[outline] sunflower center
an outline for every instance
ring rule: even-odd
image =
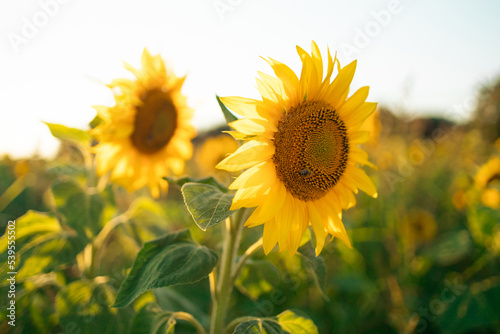
[[[131,136],[132,143],[138,150],[144,153],[149,154],[155,153],[165,147],[172,137],[175,131],[177,123],[177,110],[171,99],[167,93],[159,89],[148,91],[142,100],[143,104],[137,107],[137,111],[134,126],[134,131]]]
[[[323,102],[311,101],[306,101],[296,107],[290,109],[278,124],[278,130],[275,135],[274,141],[275,145],[275,154],[273,158],[278,178],[283,182],[287,190],[295,197],[304,201],[314,200],[323,197],[338,181],[344,172],[347,164],[349,149],[349,145],[345,126],[333,107]]]

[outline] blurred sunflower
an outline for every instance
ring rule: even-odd
[[[216,169],[215,166],[224,158],[229,154],[235,151],[239,147],[236,141],[226,134],[220,134],[216,136],[207,138],[196,151],[195,156],[196,167],[203,176],[213,176],[220,182],[228,184],[229,183],[225,180],[229,178],[229,173]],[[221,173],[225,173],[228,177],[221,175]]]
[[[219,163],[217,167],[230,171],[246,170],[231,184],[230,189],[237,189],[231,206],[233,210],[243,207],[257,207],[244,225],[251,227],[264,224],[263,245],[266,255],[278,243],[281,251],[288,250],[291,256],[295,253],[307,227],[311,225],[316,237],[316,255],[322,251],[327,234],[339,238],[350,247],[350,242],[341,219],[343,210],[356,205],[354,194],[360,189],[373,197],[377,197],[377,191],[371,180],[357,164],[374,166],[367,160],[367,154],[356,146],[367,141],[371,133],[359,130],[364,121],[376,108],[376,103],[365,102],[370,87],[362,87],[348,99],[349,88],[356,68],[356,61],[342,68],[337,59],[328,54],[328,66],[324,77],[322,57],[316,43],[312,42],[311,55],[298,46],[297,50],[303,65],[300,78],[287,66],[271,58],[267,59],[277,78],[261,73],[256,83],[263,100],[257,100],[240,97],[227,97],[220,99],[227,107],[246,118],[232,122],[230,126],[236,130],[236,137],[248,141],[235,152]],[[336,64],[339,72],[331,82]]]
[[[437,225],[434,217],[429,211],[419,209],[411,211],[409,215],[405,217],[402,225],[401,223],[402,232],[406,240],[410,241],[413,244],[419,244],[428,241],[432,240],[435,236],[437,231]]]
[[[100,176],[111,171],[111,181],[121,185],[129,191],[135,191],[147,185],[153,196],[157,198],[161,191],[168,190],[168,183],[161,178],[168,175],[182,173],[185,161],[192,156],[192,147],[191,140],[196,134],[191,124],[192,110],[187,106],[185,96],[180,93],[185,77],[179,78],[172,73],[167,73],[163,60],[159,55],[153,56],[145,49],[141,57],[142,69],[137,69],[125,63],[125,68],[135,74],[136,80],[122,79],[114,79],[108,87],[114,91],[116,104],[112,107],[96,106],[98,116],[102,121],[91,133],[100,143],[93,147],[97,162],[97,171]]]
[[[481,190],[481,200],[484,205],[494,209],[500,208],[500,191],[494,185],[495,181],[498,184],[500,180],[500,159],[496,157],[492,157],[485,165],[481,166],[475,178],[475,183],[477,187]]]

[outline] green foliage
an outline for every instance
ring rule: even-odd
[[[256,301],[262,294],[270,292],[277,286],[282,275],[280,271],[273,263],[268,260],[258,260],[254,261],[249,261],[242,270],[236,282],[236,286],[239,290],[241,292]]]
[[[307,334],[318,334],[318,329],[310,319],[298,315],[290,310],[286,310],[274,318],[265,318],[259,319],[257,318],[240,323],[235,329],[233,333],[236,334]]]
[[[87,243],[100,232],[101,227],[101,217],[105,204],[104,199],[97,193],[88,194],[77,182],[71,180],[69,181],[56,181],[52,186],[52,191],[56,208],[63,216],[67,225],[74,229],[80,237],[84,238]]]
[[[1,270],[2,276],[11,271],[18,271],[16,279],[21,281],[28,277],[53,270],[64,264],[73,260],[85,245],[75,232],[75,231],[62,225],[56,218],[50,215],[34,211],[30,211],[16,220],[15,229],[15,245],[17,260],[15,268],[11,267],[7,261],[8,234],[4,234],[0,239],[1,264]]]
[[[61,140],[68,141],[86,147],[90,146],[91,137],[89,132],[82,130],[65,126],[60,124],[56,124],[44,122],[48,126],[50,131],[53,136]]]
[[[57,313],[59,317],[62,329],[63,327],[67,333],[77,331],[83,334],[108,333],[124,333],[127,331],[130,314],[130,310],[109,308],[115,297],[115,291],[105,282],[107,278],[99,277],[93,280],[81,280],[73,282],[63,287],[57,296],[56,301]]]
[[[231,207],[233,195],[222,190],[218,187],[210,184],[188,182],[182,185],[182,192],[185,203],[196,224],[204,231],[208,228],[213,226],[221,222],[232,214]]]
[[[218,257],[214,252],[201,245],[196,244],[190,236],[189,230],[183,230],[178,232],[172,233],[152,241],[146,243],[139,253],[131,270],[126,280],[122,285],[120,289],[114,305],[116,307],[123,307],[128,305],[142,293],[150,289],[180,284],[193,283],[207,276],[213,269],[217,263]]]
[[[172,312],[165,311],[157,305],[153,303],[144,306],[137,314],[134,319],[132,324],[131,333],[138,334],[173,334],[175,329],[176,322],[175,317],[172,316]]]
[[[298,249],[298,254],[302,260],[303,266],[308,272],[313,279],[315,285],[321,292],[326,301],[330,301],[326,293],[327,278],[326,267],[325,261],[321,255],[316,256],[314,247],[311,240]]]

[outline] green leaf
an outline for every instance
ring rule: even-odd
[[[286,310],[277,316],[278,321],[282,328],[284,330],[290,333],[297,334],[318,334],[318,330],[313,321],[307,318],[298,315],[290,310]]]
[[[124,333],[128,332],[128,326],[132,312],[128,309],[119,310],[110,308],[115,295],[114,290],[108,285],[104,283],[105,279],[103,277],[99,277],[94,280],[82,280],[73,282],[61,289],[56,298],[56,306],[61,325],[67,332],[78,332],[83,334],[108,333]]]
[[[145,243],[143,248],[139,253],[131,270],[127,278],[120,288],[118,295],[114,304],[115,307],[123,307],[128,305],[143,292],[155,288],[164,287],[179,284],[193,283],[207,276],[217,264],[218,258],[217,254],[205,247],[195,243],[191,237],[189,230],[182,230],[177,232],[168,234],[155,240]]]
[[[256,319],[240,323],[234,330],[233,334],[292,334],[290,333],[284,332],[278,323],[271,319],[268,320],[264,319]]]
[[[146,305],[138,312],[133,321],[131,331],[129,332],[136,334],[165,334],[174,333],[176,321],[171,312],[163,311],[158,305],[154,303],[150,303]]]
[[[50,131],[53,136],[59,139],[69,141],[81,145],[86,146],[90,146],[91,136],[89,132],[80,129],[68,127],[60,124],[58,124],[43,122],[48,126]]]
[[[459,261],[465,256],[469,254],[472,247],[472,242],[469,234],[467,230],[458,230],[460,231],[449,232],[440,236],[440,238],[434,242],[432,246],[423,253],[438,264],[443,265],[450,265]]]
[[[222,111],[226,121],[228,123],[232,122],[238,119],[222,102],[220,99],[220,97],[216,95],[216,98],[219,105]]]
[[[258,299],[263,294],[272,291],[274,287],[278,286],[282,277],[280,270],[271,262],[267,260],[259,260],[257,261],[248,262],[241,271],[241,273],[235,283],[238,290],[250,298],[254,300]]]
[[[79,184],[74,181],[56,181],[52,187],[52,191],[57,209],[64,216],[66,223],[76,231],[80,237],[88,242],[90,239],[98,234],[102,227],[102,221],[101,217],[105,205],[104,201],[100,195],[96,193],[92,194],[88,194]]]
[[[240,323],[234,330],[233,334],[318,334],[318,330],[313,321],[305,317],[299,315],[287,309],[276,317],[270,318],[263,318],[261,319],[257,318]]]
[[[4,234],[0,239],[0,263],[2,263],[0,270],[1,275],[11,271],[17,271],[18,273],[16,278],[19,282],[28,277],[53,270],[62,265],[73,260],[80,251],[84,248],[85,244],[81,241],[73,230],[63,228],[55,217],[47,214],[29,210],[26,214],[15,220],[15,236],[16,261],[15,268],[11,267],[7,261],[8,251],[9,241],[13,241],[7,239],[8,233]]]
[[[323,298],[328,301],[330,300],[326,294],[326,284],[327,280],[326,269],[326,265],[324,259],[320,255],[316,256],[314,247],[311,240],[298,249],[298,253],[302,261],[303,266],[314,280],[315,285],[322,294]]]
[[[184,184],[181,189],[185,203],[196,224],[204,231],[208,228],[217,224],[231,215],[233,211],[230,210],[232,202],[233,194],[229,194],[222,191],[218,188],[210,184],[192,183],[189,182]]]
[[[452,280],[448,281],[447,287],[442,290],[446,292],[441,295],[439,300],[445,309],[444,313],[438,319],[437,324],[442,333],[448,334],[459,333],[471,333],[480,332],[480,329],[495,328],[499,328],[500,324],[500,320],[498,316],[498,309],[500,306],[500,286],[496,286],[489,288],[491,284],[491,279],[486,279],[484,281],[465,286],[463,282],[458,284]]]

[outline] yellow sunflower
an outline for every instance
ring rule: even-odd
[[[494,209],[500,208],[500,192],[497,188],[499,183],[500,177],[500,159],[496,157],[493,157],[485,164],[480,168],[475,178],[475,183],[477,187],[481,190],[481,200],[484,205]],[[497,186],[494,186],[496,182]]]
[[[355,205],[356,201],[353,193],[357,193],[359,188],[372,197],[377,197],[377,190],[368,176],[358,165],[372,165],[368,160],[367,154],[357,146],[367,141],[371,133],[360,130],[364,121],[376,108],[376,103],[365,102],[370,87],[362,87],[348,98],[349,89],[356,67],[356,60],[343,68],[328,50],[328,63],[324,77],[323,61],[317,45],[313,41],[311,55],[298,46],[297,50],[303,65],[300,78],[287,66],[271,58],[267,59],[277,78],[261,73],[256,83],[263,100],[258,100],[239,97],[226,97],[221,99],[228,108],[245,117],[230,124],[237,132],[236,137],[247,140],[239,149],[218,164],[218,168],[230,171],[246,170],[231,184],[230,189],[237,189],[231,208],[257,207],[245,224],[250,228],[264,223],[263,246],[267,255],[278,242],[281,251],[288,250],[291,255],[295,253],[307,227],[311,225],[316,238],[316,255],[321,252],[327,235],[337,237],[350,247],[350,242],[342,221],[342,209],[347,209]],[[335,66],[339,72],[332,81]]]
[[[159,55],[153,56],[145,49],[141,57],[142,69],[137,69],[125,63],[125,68],[135,74],[136,80],[122,79],[114,79],[108,87],[114,92],[116,105],[112,107],[99,106],[95,107],[102,122],[91,132],[100,143],[93,147],[97,162],[97,171],[100,176],[111,171],[111,181],[121,185],[131,192],[148,185],[153,196],[158,197],[161,191],[168,190],[168,183],[161,178],[168,175],[182,173],[185,161],[192,156],[192,147],[191,140],[196,134],[191,124],[192,110],[187,106],[185,96],[181,94],[181,88],[185,78],[178,78],[171,71],[167,73],[163,60]]]

